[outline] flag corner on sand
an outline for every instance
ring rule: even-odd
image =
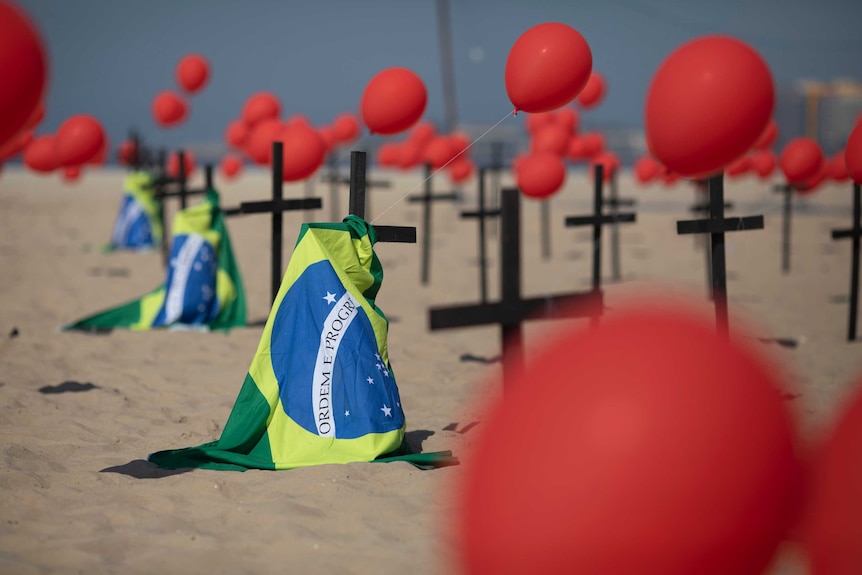
[[[406,461],[420,468],[432,468],[458,464],[451,452],[413,453],[405,438],[406,422],[388,353],[388,320],[374,302],[384,273],[372,246],[376,240],[373,227],[357,216],[349,216],[341,223],[319,223],[303,224],[256,351],[220,439],[194,447],[156,452],[147,459],[162,468],[200,468],[230,470],[267,469],[278,470],[334,463]]]

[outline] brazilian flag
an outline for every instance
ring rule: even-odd
[[[304,224],[242,387],[219,440],[195,447],[154,453],[147,459],[163,468],[202,468],[232,470],[261,469],[286,469],[323,464],[368,461],[407,461],[424,468],[458,463],[449,452],[412,454],[405,440],[405,416],[387,349],[388,320],[374,302],[384,273],[372,246],[377,241],[373,227],[357,216],[348,216],[343,223]]]
[[[129,173],[124,182],[124,190],[119,211],[113,227],[110,243],[105,247],[104,251],[125,250],[145,250],[154,249],[160,246],[163,240],[163,231],[161,221],[161,213],[162,205],[153,192],[153,176],[145,172],[137,171]]]
[[[229,236],[219,204],[219,198],[216,190],[210,190],[203,202],[178,212],[173,223],[174,236],[165,284],[140,298],[64,326],[63,330],[102,331],[118,328],[141,330],[165,327],[198,326],[214,330],[223,330],[246,325],[246,305],[244,291],[239,270],[234,258]]]

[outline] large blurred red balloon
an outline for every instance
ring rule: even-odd
[[[577,98],[577,102],[583,107],[587,109],[593,108],[600,104],[604,97],[606,89],[606,85],[603,76],[597,72],[593,71],[589,79],[581,92]]]
[[[266,119],[278,119],[281,114],[281,105],[279,100],[274,94],[267,92],[258,92],[249,97],[244,104],[242,111],[242,119],[249,128],[252,128],[259,122]]]
[[[637,160],[634,167],[636,179],[640,183],[649,183],[659,175],[663,167],[651,157],[647,155],[642,157]]]
[[[105,144],[105,135],[101,123],[95,118],[89,115],[81,114],[69,118],[62,123],[58,129],[54,139],[55,151],[55,161],[58,167],[64,167],[84,164],[88,162],[100,152]]]
[[[782,150],[779,161],[779,165],[789,184],[801,184],[816,176],[823,166],[824,158],[820,147],[814,140],[804,137],[799,137],[791,140]]]
[[[23,160],[25,165],[32,170],[41,173],[48,173],[53,171],[58,167],[55,159],[54,150],[54,141],[55,139],[53,135],[45,135],[36,137],[28,143],[24,150]]]
[[[421,78],[408,68],[394,67],[382,71],[375,75],[366,86],[361,99],[361,111],[364,123],[372,134],[393,135],[409,129],[420,119],[425,110],[427,102],[426,88]]]
[[[477,415],[482,422],[464,459],[461,479],[456,489],[453,537],[463,574],[570,573],[621,575],[757,575],[764,573],[796,513],[800,494],[799,465],[795,425],[781,394],[784,383],[778,371],[748,339],[719,337],[712,318],[691,312],[685,302],[641,303],[617,311],[594,330],[575,325],[543,341],[521,375]]]
[[[857,123],[849,137],[845,147],[845,162],[848,176],[857,184],[862,184],[862,123]]]
[[[741,41],[726,36],[708,36],[688,42],[674,51],[657,70],[647,94],[645,121],[647,141],[650,152],[661,163],[684,176],[699,177],[716,173],[748,151],[762,133],[772,115],[775,98],[773,80],[767,64],[757,52]]]
[[[166,171],[169,176],[174,178],[178,178],[180,174],[180,170],[179,153],[175,151],[169,154],[166,166]],[[195,170],[196,166],[196,159],[193,152],[186,150],[184,152],[184,162],[185,178],[189,179]]]
[[[162,91],[155,96],[152,106],[152,112],[156,121],[160,126],[167,127],[175,126],[180,124],[186,119],[188,112],[188,106],[185,100],[179,95],[171,91]]]
[[[239,119],[230,122],[227,127],[225,133],[225,139],[229,146],[233,147],[235,149],[242,150],[249,135],[249,129],[245,122]]]
[[[530,146],[531,152],[536,153],[547,152],[556,154],[560,156],[565,155],[569,147],[569,142],[571,135],[565,126],[555,123],[551,123],[538,129],[533,135]]]
[[[242,168],[242,163],[241,159],[234,155],[228,154],[223,157],[220,163],[221,172],[225,179],[231,180],[238,176]]]
[[[776,154],[770,150],[766,149],[754,153],[751,157],[751,168],[758,174],[759,178],[764,179],[768,178],[773,172],[777,164]]]
[[[0,146],[5,144],[23,129],[41,102],[47,85],[48,67],[46,51],[40,33],[27,14],[15,4],[4,0],[0,0]]]
[[[274,141],[278,141],[281,137],[285,126],[277,119],[273,118],[267,118],[256,124],[251,130],[245,144],[245,152],[251,160],[260,165],[266,165],[271,162],[272,154],[272,145]]]
[[[327,150],[324,142],[320,135],[311,127],[299,124],[286,125],[282,132],[283,148],[283,179],[288,182],[303,180],[311,176],[322,164],[325,158]]]
[[[560,190],[565,180],[566,170],[563,159],[558,154],[546,153],[531,154],[518,161],[518,166],[516,172],[516,182],[521,191],[525,196],[536,199],[548,198]]]
[[[588,81],[592,68],[592,57],[589,45],[579,32],[565,23],[549,22],[534,26],[523,33],[515,42],[508,55],[505,70],[505,83],[508,96],[517,111],[535,113],[551,111],[570,103],[581,91]]]
[[[774,119],[770,119],[766,127],[758,138],[753,147],[756,150],[765,150],[771,148],[777,139],[779,134],[778,128]]]
[[[176,72],[176,79],[179,86],[187,93],[193,94],[201,90],[206,84],[209,78],[209,66],[207,60],[202,56],[198,54],[191,54],[182,58],[177,67]]]
[[[360,133],[360,126],[358,121],[354,115],[349,113],[344,113],[337,116],[333,122],[332,126],[336,142],[342,144],[346,144],[356,140]]]
[[[810,565],[812,575],[855,575],[862,572],[862,459],[859,454],[862,449],[862,377],[856,382],[846,402],[840,409],[834,422],[820,442],[813,459],[808,501],[802,525],[802,537]]]

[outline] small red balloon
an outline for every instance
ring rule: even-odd
[[[118,150],[119,160],[121,164],[130,165],[136,161],[137,157],[137,148],[135,142],[132,140],[124,140],[120,145]]]
[[[618,168],[620,163],[618,157],[611,152],[603,152],[593,157],[591,161],[592,168],[589,173],[594,176],[594,167],[600,164],[603,168],[603,181],[609,181],[612,179]]]
[[[546,153],[531,154],[519,160],[516,172],[516,182],[522,193],[529,198],[540,199],[548,198],[558,192],[565,181],[566,171],[563,159],[558,154]]]
[[[585,109],[590,109],[598,106],[604,98],[606,90],[606,85],[603,76],[593,70],[587,83],[577,98],[577,102]]]
[[[751,167],[761,179],[765,179],[772,175],[777,165],[777,161],[775,153],[770,150],[766,149],[754,153],[751,158]]]
[[[367,85],[361,97],[361,111],[364,123],[372,134],[389,135],[400,133],[411,128],[421,117],[425,110],[427,102],[426,88],[421,78],[411,70],[399,67],[393,67],[382,71],[375,75]]]
[[[423,147],[433,139],[437,135],[437,131],[433,123],[427,122],[421,122],[417,124],[410,130],[408,138]]]
[[[49,173],[58,168],[55,158],[54,151],[54,136],[50,135],[36,137],[28,144],[24,150],[23,160],[25,165],[32,170],[41,173]]]
[[[762,133],[771,118],[774,107],[775,95],[771,72],[762,57],[747,44],[727,36],[707,36],[689,42],[674,51],[659,67],[648,90],[645,114],[645,123],[647,142],[651,155],[670,169],[688,177],[699,177],[718,172],[748,151]]]
[[[835,181],[840,182],[846,181],[849,177],[847,170],[844,150],[840,150],[828,160],[827,173],[827,177]]]
[[[327,149],[323,140],[316,130],[310,127],[299,124],[285,126],[281,135],[283,142],[283,180],[288,182],[304,180],[313,175],[322,164],[325,158]]]
[[[595,132],[589,132],[581,135],[580,139],[583,144],[583,158],[590,158],[604,151],[605,147],[605,138],[601,133]]]
[[[570,138],[566,154],[570,160],[577,161],[587,159],[585,152],[585,147],[583,137],[575,135]]]
[[[179,153],[175,151],[170,153],[167,160],[166,169],[167,174],[171,177],[176,178],[180,177],[180,170]],[[184,162],[185,178],[189,179],[195,170],[196,166],[196,160],[193,152],[186,150],[184,153]]]
[[[814,140],[804,137],[799,137],[791,140],[783,149],[780,156],[779,165],[789,184],[801,184],[814,178],[823,166],[824,158],[820,147]]]
[[[206,59],[202,56],[198,54],[190,54],[181,59],[176,70],[176,79],[178,84],[186,93],[191,94],[197,93],[205,86],[209,79],[209,65]]]
[[[433,169],[438,169],[442,167],[453,159],[457,151],[453,146],[449,138],[445,136],[437,136],[428,143],[424,149],[423,158],[426,162],[430,164]]]
[[[228,145],[233,148],[239,150],[243,149],[244,146],[249,134],[249,129],[245,122],[240,119],[229,122],[225,132],[225,139]]]
[[[659,163],[649,156],[643,156],[637,160],[634,167],[636,179],[640,183],[649,183],[659,175],[662,169]]]
[[[754,150],[765,150],[771,148],[778,138],[779,133],[777,125],[773,118],[771,119],[753,146]]]
[[[72,183],[76,181],[80,178],[82,171],[81,166],[69,166],[64,169],[63,174],[63,180],[67,183]]]
[[[849,137],[845,147],[845,163],[848,176],[857,184],[862,184],[862,123],[857,123]]]
[[[267,118],[257,123],[251,130],[245,145],[245,152],[250,159],[259,165],[267,165],[271,163],[272,155],[272,143],[280,140],[285,126],[278,119],[272,118]]]
[[[87,162],[87,164],[95,166],[100,166],[104,164],[107,160],[110,149],[110,144],[109,139],[105,136],[102,147],[98,153]]]
[[[5,144],[23,130],[43,100],[48,80],[48,60],[45,47],[38,30],[26,13],[14,3],[0,0],[0,147]]]
[[[536,345],[537,352],[503,392],[483,393],[478,426],[455,491],[453,537],[461,574],[572,573],[619,575],[759,575],[765,572],[794,518],[798,502],[800,465],[794,419],[781,395],[785,384],[780,370],[746,339],[720,337],[712,319],[687,302],[641,302],[619,309],[593,330],[575,324]],[[858,506],[846,516],[858,524],[862,511]],[[858,474],[850,484],[858,493],[862,478]],[[860,458],[848,449],[849,458],[858,469]]]
[[[225,179],[231,180],[238,176],[242,168],[242,163],[241,159],[234,155],[229,154],[223,157],[220,163],[221,172]]]
[[[81,114],[69,118],[60,125],[54,139],[55,151],[55,161],[58,167],[64,167],[84,164],[88,162],[98,154],[104,146],[106,141],[104,131],[100,122],[92,116]]]
[[[745,174],[752,168],[752,160],[750,156],[744,156],[729,164],[726,170],[726,173],[729,177],[736,178]]]
[[[188,112],[188,106],[185,100],[179,95],[171,91],[162,91],[156,95],[153,101],[152,108],[152,113],[158,125],[165,127],[171,127],[179,125],[187,118]]]
[[[473,162],[469,158],[459,157],[447,166],[447,172],[451,181],[454,183],[461,183],[465,181],[473,174],[474,168]]]
[[[274,94],[267,92],[258,92],[247,99],[242,110],[242,119],[249,128],[253,128],[256,124],[266,119],[279,119],[281,112],[281,105],[279,100]]]
[[[422,160],[424,151],[424,147],[412,140],[407,140],[398,147],[398,166],[404,170],[411,169],[417,166]]]
[[[567,129],[562,125],[555,123],[551,123],[538,129],[533,135],[531,142],[530,149],[532,153],[549,152],[561,156],[565,155],[569,148],[569,143],[571,136]]]
[[[541,130],[544,127],[551,125],[555,123],[555,112],[544,112],[542,113],[526,114],[525,127],[528,133],[534,134]]]
[[[382,167],[397,167],[399,159],[399,146],[393,142],[384,142],[379,148],[377,152],[377,163]]]
[[[508,96],[517,111],[533,113],[547,112],[564,106],[576,98],[588,81],[592,68],[592,56],[589,45],[579,32],[565,23],[549,22],[534,26],[523,33],[515,42],[508,55],[505,70],[505,84]]]
[[[567,132],[571,136],[577,133],[579,126],[579,115],[572,107],[563,107],[554,114],[554,123],[563,127]]]
[[[344,113],[337,116],[333,122],[332,127],[336,143],[343,144],[349,143],[357,139],[360,133],[360,127],[359,122],[353,114],[348,113]]]

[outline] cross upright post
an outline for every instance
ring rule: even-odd
[[[479,235],[478,239],[480,286],[480,301],[483,303],[487,302],[487,263],[486,240],[486,230],[485,219],[489,217],[495,217],[500,215],[500,209],[486,210],[486,196],[485,177],[488,170],[485,166],[479,168],[478,175],[478,211],[464,211],[459,215],[463,218],[476,218],[478,221]]]
[[[849,303],[848,332],[848,341],[852,342],[856,339],[857,333],[858,308],[860,271],[860,243],[862,243],[862,189],[859,184],[855,182],[853,190],[853,223],[851,229],[832,230],[831,235],[833,240],[850,238],[852,242],[852,252]]]
[[[459,199],[459,195],[455,192],[436,193],[432,193],[432,172],[430,164],[425,164],[425,170],[424,189],[423,194],[416,196],[409,196],[408,201],[413,203],[420,202],[423,204],[423,231],[422,250],[421,273],[421,283],[426,286],[429,282],[430,270],[431,225],[431,203],[434,201],[455,201]]]
[[[366,220],[366,188],[367,184],[366,175],[366,153],[361,151],[352,151],[351,156],[349,184],[350,184],[349,203],[349,213]],[[416,243],[416,228],[407,226],[389,226],[373,225],[378,242],[397,243]]]

